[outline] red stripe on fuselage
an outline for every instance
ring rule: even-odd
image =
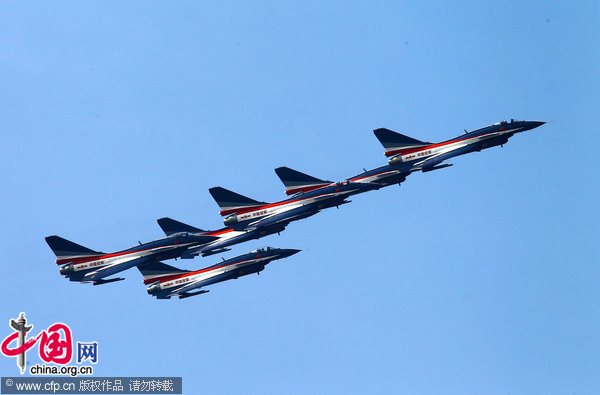
[[[269,206],[262,205],[258,205],[260,206],[249,206],[243,207],[224,210],[220,211],[220,215],[222,216],[226,216],[235,213],[241,214],[243,213],[255,211],[268,207]]]
[[[238,265],[244,263],[252,261],[253,259],[244,261],[231,263],[231,264],[214,267],[207,268],[191,272],[176,274],[168,275],[160,277],[149,278],[144,280],[145,285],[153,283],[157,281],[161,283],[167,282],[169,281],[187,277],[207,272],[234,265]]]
[[[111,258],[144,251],[146,250],[137,250],[135,251],[131,251],[119,253],[116,253],[101,255],[87,257],[58,259],[55,262],[59,265],[71,262],[71,263],[76,264],[84,263],[92,261]]]
[[[232,232],[235,229],[231,228],[225,228],[211,232],[203,233],[203,235],[217,236],[222,235],[226,233]]]
[[[122,256],[140,252],[152,250],[154,248],[146,248],[148,249],[143,249],[132,251],[120,252],[101,255],[88,256],[84,257],[70,258],[57,259],[56,262],[59,266],[60,265],[67,263],[79,264],[97,260],[113,258],[114,257]],[[160,247],[153,247],[156,248],[160,248],[169,247],[171,246],[164,246]]]
[[[356,182],[356,181],[368,178],[380,176],[384,175],[389,173],[389,175],[397,174],[399,172],[396,170],[392,171],[389,171],[375,174],[367,175],[369,176],[358,177],[350,179],[350,181]]]
[[[298,202],[304,200],[310,199],[314,199],[325,196],[330,194],[323,194],[307,198],[303,198],[291,200],[287,200],[260,206],[256,206],[244,208],[239,208],[220,211],[220,215],[225,216],[236,213],[237,214],[243,214],[249,212],[276,207],[289,204]]]
[[[106,255],[93,255],[95,256],[91,256],[72,258],[68,258],[56,259],[56,264],[58,265],[62,265],[66,263],[70,263],[77,264],[93,261],[106,258],[108,256]]]
[[[461,138],[439,143],[423,146],[415,147],[404,149],[399,149],[386,152],[385,155],[387,157],[399,154],[406,155],[412,153],[426,150],[440,147],[455,143],[472,139],[484,137],[492,134],[496,134],[497,131],[481,135],[468,137],[466,138]]]

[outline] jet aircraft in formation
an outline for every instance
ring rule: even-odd
[[[387,165],[372,169],[339,182],[334,182],[317,178],[287,167],[280,167],[274,170],[285,186],[289,198],[273,203],[258,201],[221,187],[209,188],[210,193],[220,208],[220,215],[224,217],[224,227],[217,230],[207,231],[167,217],[157,220],[166,237],[113,253],[105,253],[92,250],[58,236],[46,236],[46,241],[57,257],[56,264],[61,265],[60,273],[70,280],[97,285],[122,280],[118,278],[106,279],[107,277],[136,266],[142,274],[149,294],[161,299],[177,296],[181,299],[209,292],[199,288],[245,275],[262,271],[268,262],[290,256],[300,251],[293,249],[264,248],[194,271],[181,270],[160,261],[176,258],[189,259],[199,255],[204,257],[229,251],[230,246],[283,231],[290,222],[309,217],[325,209],[349,203],[350,196],[405,182],[407,176],[418,171],[427,172],[453,166],[444,162],[454,157],[504,144],[515,134],[542,126],[544,122],[510,120],[496,123],[439,143],[424,142],[384,128],[374,130],[375,135],[385,149],[385,155],[390,158]]]
[[[137,266],[144,277],[144,284],[148,285],[147,292],[158,299],[168,299],[173,296],[177,296],[181,299],[209,292],[208,290],[190,291],[221,282],[262,271],[269,262],[291,256],[300,251],[295,249],[282,249],[266,247],[229,259],[196,271],[181,270],[160,262]]]
[[[111,253],[95,251],[55,235],[46,237],[46,241],[57,257],[56,262],[60,266],[60,273],[70,280],[85,283],[91,283],[98,285],[123,280],[123,278],[104,279],[107,277],[135,266],[151,263],[163,259],[170,259],[180,257],[182,253],[192,246],[204,244],[215,239],[211,236],[184,234],[183,233],[146,243],[127,249]]]

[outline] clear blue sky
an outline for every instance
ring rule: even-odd
[[[597,2],[429,2],[416,5],[345,2],[236,2],[216,5],[193,2],[4,2],[0,16],[1,212],[3,221],[0,338],[12,333],[7,321],[24,311],[37,332],[56,322],[69,323],[77,341],[99,341],[100,352],[95,376],[183,376],[184,393],[596,393],[600,387],[599,178],[600,7]],[[137,270],[125,272],[126,281],[97,287],[66,282],[60,275],[44,237],[55,233],[94,249],[113,251],[163,236],[155,220],[166,215],[209,230],[223,226],[207,188],[220,185],[261,201],[282,200],[284,189],[272,169],[285,165],[324,179],[341,179],[386,163],[372,129],[383,126],[427,141],[438,141],[507,118],[549,121],[543,127],[514,137],[506,146],[454,159],[455,166],[438,172],[411,175],[404,184],[354,197],[353,203],[290,225],[283,234],[236,246],[225,258],[265,245],[305,250],[291,258],[273,263],[261,274],[212,286],[209,294],[183,300],[157,301],[147,295]],[[189,270],[215,263],[220,255],[175,263]],[[2,376],[18,375],[14,358],[0,358]],[[28,362],[40,363],[34,352]]]

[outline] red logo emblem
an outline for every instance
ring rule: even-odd
[[[43,331],[36,336],[27,340],[27,333],[33,326],[27,326],[23,313],[18,321],[11,320],[10,325],[16,331],[5,338],[2,342],[0,346],[2,353],[8,357],[21,357],[18,362],[23,372],[25,365],[24,354],[39,342],[39,356],[44,362],[62,365],[68,364],[72,360],[73,348],[71,330],[66,324],[58,323],[51,325],[48,329]],[[16,347],[10,349],[10,345],[16,340],[17,342]]]

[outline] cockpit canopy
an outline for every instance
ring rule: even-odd
[[[188,232],[178,232],[180,233],[175,233],[169,236],[169,237],[174,238],[189,237],[190,235],[190,233]]]
[[[502,120],[504,121],[497,122],[492,125],[503,125],[511,123],[520,122],[522,122],[521,121],[514,119],[510,119],[510,121]]]
[[[254,250],[250,251],[250,253],[256,253],[260,252],[271,251],[276,250],[276,248],[271,248],[273,247],[264,246],[266,247],[261,247]]]

